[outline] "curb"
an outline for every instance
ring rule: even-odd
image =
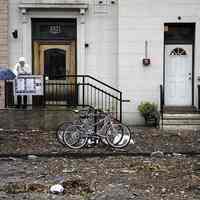
[[[42,158],[55,158],[53,157],[62,158],[73,158],[75,159],[84,158],[105,157],[117,157],[121,156],[134,157],[151,157],[151,153],[147,152],[143,153],[122,152],[115,152],[101,153],[103,152],[95,153],[80,153],[78,152],[70,153],[66,152],[68,153],[53,153],[35,154],[0,154],[0,158],[17,158],[28,159],[28,156],[33,155]],[[182,156],[191,157],[200,156],[200,152],[164,152],[164,157],[162,158],[165,158],[165,156],[169,155],[173,157],[175,157],[177,156],[173,154],[176,154]],[[154,156],[153,158],[155,158]]]

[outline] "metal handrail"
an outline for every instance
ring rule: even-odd
[[[160,109],[161,121],[161,125],[163,129],[163,122],[164,108],[164,89],[163,85],[160,85]]]
[[[59,76],[55,76],[55,78],[63,78],[72,77],[79,78],[83,78],[83,77],[91,79],[101,84],[102,85],[103,85],[108,88],[119,93],[121,93],[121,91],[103,82],[97,79],[90,75],[77,75],[73,74],[75,75],[67,75]]]
[[[198,111],[200,111],[200,85],[197,85],[198,91]]]
[[[89,75],[65,75],[63,76],[59,76],[55,77],[55,80],[47,80],[44,76],[44,96],[36,98],[34,97],[36,101],[44,106],[73,106],[77,105],[78,106],[91,106],[96,107],[103,110],[109,110],[115,113],[115,118],[120,121],[122,121],[122,103],[125,102],[122,98],[122,92],[119,90],[93,77]],[[6,103],[7,107],[16,105],[15,103],[13,91],[9,91],[8,86],[6,90],[7,96]],[[7,86],[9,83],[7,81]],[[82,97],[80,100],[80,96]]]
[[[119,90],[107,84],[106,83],[99,80],[90,75],[77,75],[73,74],[75,75],[69,75],[57,76],[54,78],[62,79],[60,78],[66,79],[71,77],[72,78],[77,78],[75,79],[81,78],[82,80],[82,82],[77,83],[80,87],[82,84],[82,94],[83,100],[82,98],[83,105],[87,105],[87,103],[85,101],[85,95],[86,91],[85,90],[85,86],[90,86],[90,87],[95,89],[104,94],[114,99],[119,102],[119,121],[122,121],[122,105],[123,101],[122,96],[122,92]],[[90,83],[91,81],[95,81],[94,82],[93,84]],[[94,84],[95,83],[99,85],[97,86],[94,85]],[[101,88],[99,87],[100,84]],[[69,84],[71,84],[70,82]],[[116,104],[117,106],[117,103]]]

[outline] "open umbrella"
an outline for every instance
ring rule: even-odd
[[[4,68],[0,67],[0,80],[13,80],[16,76],[10,69],[6,68]]]

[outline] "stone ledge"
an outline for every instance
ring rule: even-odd
[[[84,3],[23,3],[19,5],[19,8],[22,9],[79,9],[77,10],[82,9],[88,9],[88,4]]]

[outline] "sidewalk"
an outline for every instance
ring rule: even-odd
[[[115,150],[105,146],[101,145],[91,148],[85,148],[78,150],[73,150],[63,146],[56,141],[55,132],[44,132],[37,130],[14,130],[6,131],[1,129],[0,134],[0,199],[14,200],[20,200],[24,199],[33,200],[51,200],[55,199],[60,200],[132,200],[196,200],[200,200],[200,156],[188,156],[177,154],[200,153],[200,145],[199,132],[189,131],[164,132],[153,128],[136,128],[131,127],[132,133],[135,129],[135,138],[136,142],[121,150]],[[56,195],[49,192],[51,186],[57,184],[62,184],[65,190],[63,194]],[[167,154],[160,157],[149,156],[152,152],[161,151]],[[125,156],[127,155],[137,155],[135,156]]]
[[[132,133],[132,138],[135,139],[135,143],[131,142],[126,148],[118,150],[119,149],[113,149],[107,146],[100,144],[96,146],[89,148],[84,148],[77,150],[70,149],[64,146],[57,141],[55,132],[49,132],[37,130],[0,130],[0,157],[9,156],[25,156],[29,154],[39,155],[44,156],[73,156],[77,157],[88,156],[129,155],[136,155],[147,156],[156,151],[160,151],[166,154],[178,153],[185,154],[200,154],[200,132],[196,131],[183,130],[179,131],[163,131],[159,129],[151,128],[137,128],[131,127]]]

